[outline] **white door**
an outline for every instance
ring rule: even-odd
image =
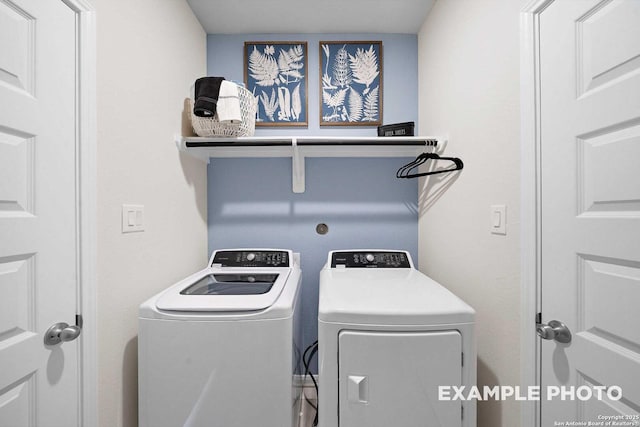
[[[542,323],[558,320],[566,325],[572,335],[570,343],[542,340],[541,384],[543,392],[550,387],[565,386],[566,397],[549,395],[541,401],[542,426],[553,426],[555,422],[606,422],[605,416],[625,415],[631,423],[614,425],[640,425],[637,418],[640,408],[640,0],[555,0],[540,15],[540,97],[541,113],[542,251],[541,260],[542,282]],[[596,387],[607,387],[611,395],[600,400]],[[618,400],[617,390],[613,386],[622,388],[622,398]],[[577,387],[572,401],[571,386]]]
[[[79,426],[79,349],[77,340],[49,346],[44,343],[45,330],[57,322],[75,323],[78,267],[76,130],[76,14],[60,0],[0,0],[0,426]]]

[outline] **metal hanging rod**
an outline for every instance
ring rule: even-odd
[[[225,138],[213,138],[187,137],[185,140],[185,147],[189,148],[208,147],[243,147],[300,146],[401,146],[434,147],[438,146],[438,139],[434,138],[408,137],[374,137],[370,138],[364,137],[293,137],[289,138],[255,137]]]

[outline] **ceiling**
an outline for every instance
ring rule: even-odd
[[[394,33],[417,34],[435,0],[257,0],[186,0],[208,34],[313,33]]]

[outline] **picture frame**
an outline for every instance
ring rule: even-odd
[[[284,127],[299,126],[308,126],[308,110],[307,59],[308,47],[306,41],[245,41],[244,46],[244,82],[247,88],[255,97],[257,105],[256,127],[265,127],[280,126]]]
[[[383,110],[382,94],[383,74],[383,60],[382,41],[319,41],[319,65],[320,85],[319,100],[320,126],[378,126],[382,124]]]

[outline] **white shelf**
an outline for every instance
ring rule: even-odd
[[[249,137],[227,138],[178,137],[176,141],[180,150],[198,158],[208,161],[212,158],[267,157],[292,157],[293,174],[292,181],[294,193],[302,193],[305,189],[305,157],[413,157],[427,150],[431,151],[444,143],[443,138],[418,136],[414,137],[336,137],[304,136],[302,137]]]

